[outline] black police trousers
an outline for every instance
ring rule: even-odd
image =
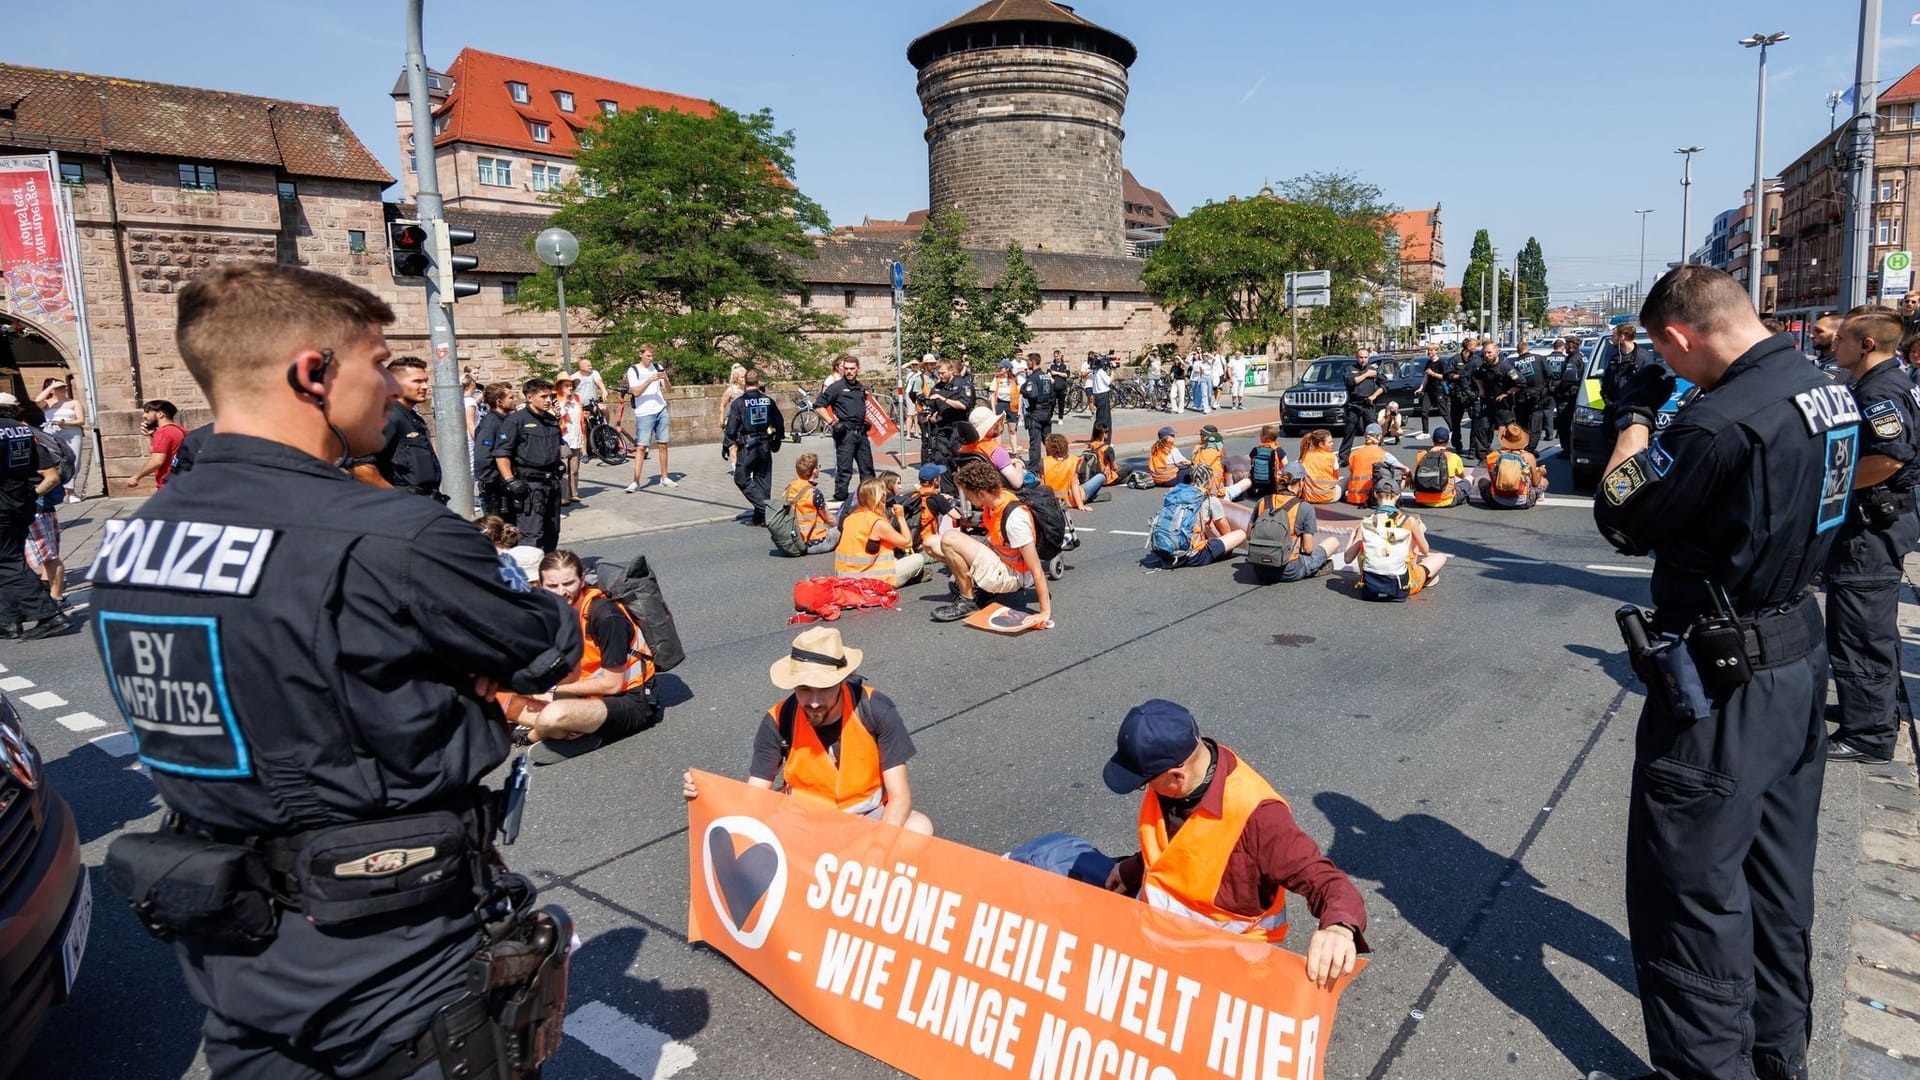
[[[835,448],[835,467],[834,502],[847,501],[851,483],[857,474],[859,482],[876,475],[872,461],[871,444],[866,425],[835,426],[833,437]]]
[[[1826,745],[1823,713],[1827,658],[1816,616],[1805,614],[1809,653],[1796,660],[1757,669],[1749,683],[1731,692],[1709,718],[1689,724],[1677,720],[1657,694],[1650,695],[1637,729],[1627,834],[1626,889],[1628,922],[1651,1064],[1671,1080],[1785,1080],[1804,1065],[1811,1024],[1810,928],[1813,917],[1813,870]]]
[[[1343,460],[1349,452],[1355,439],[1364,435],[1365,429],[1373,420],[1368,407],[1354,408],[1349,406],[1344,409],[1344,422],[1343,437],[1337,452]]]
[[[1438,417],[1445,419],[1448,414],[1448,399],[1442,388],[1438,385],[1423,387],[1420,393],[1422,432],[1428,432],[1432,430],[1431,418]]]
[[[523,470],[515,474],[528,482],[529,492],[516,503],[515,524],[521,534],[522,543],[550,554],[557,548],[560,533],[561,481],[559,475]]]
[[[1451,444],[1457,450],[1468,446],[1468,439],[1465,426],[1469,418],[1477,413],[1477,401],[1462,394],[1457,393],[1450,398],[1449,409]]]
[[[1112,402],[1114,393],[1110,390],[1092,395],[1093,421],[1095,425],[1105,427],[1111,440],[1113,433]]]
[[[1564,455],[1570,450],[1572,421],[1576,405],[1574,396],[1570,393],[1557,395],[1552,399],[1555,412],[1554,427],[1556,437]]]
[[[1839,724],[1832,737],[1880,758],[1892,755],[1897,740],[1896,696],[1899,673],[1900,637],[1897,616],[1901,578],[1901,558],[1920,538],[1920,519],[1910,510],[1893,525],[1879,530],[1849,521],[1834,546],[1827,569],[1827,640],[1838,702]]]
[[[24,505],[12,505],[14,500],[0,495],[0,627],[51,617],[59,612],[59,606],[51,598],[46,586],[26,564],[24,547],[35,514],[30,494]]]
[[[766,439],[760,437],[737,446],[733,480],[752,508],[752,522],[764,525],[767,503],[771,495],[772,471],[772,453]]]
[[[1042,474],[1044,443],[1046,438],[1052,432],[1053,424],[1051,418],[1044,421],[1036,421],[1030,411],[1027,418],[1026,429],[1029,444],[1027,459],[1027,468],[1037,476]]]
[[[1530,395],[1519,399],[1515,410],[1517,423],[1528,433],[1529,439],[1526,449],[1530,452],[1536,452],[1550,433],[1549,423],[1551,407],[1544,399]]]

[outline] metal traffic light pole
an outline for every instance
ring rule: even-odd
[[[474,490],[458,371],[458,359],[451,310],[455,296],[442,294],[440,272],[426,274],[425,295],[432,354],[434,433],[442,470],[441,492],[449,498],[449,508],[464,517],[473,514]],[[414,141],[418,188],[416,198],[418,219],[427,230],[437,266],[451,281],[452,269],[439,262],[448,252],[442,199],[437,186],[437,168],[432,119],[422,41],[423,0],[407,0],[406,75]]]

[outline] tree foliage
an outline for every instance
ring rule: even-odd
[[[1487,229],[1480,229],[1475,234],[1462,281],[1460,306],[1466,313],[1466,319],[1469,324],[1478,323],[1480,310],[1491,306],[1489,297],[1484,294],[1483,283],[1493,264],[1493,250]]]
[[[1418,308],[1417,319],[1422,326],[1429,326],[1444,322],[1451,318],[1456,308],[1456,303],[1450,294],[1440,288],[1431,288],[1421,297]]]
[[[569,306],[585,307],[602,326],[590,356],[604,373],[616,373],[636,356],[640,345],[651,344],[683,383],[720,382],[734,363],[809,374],[842,342],[820,336],[840,324],[839,317],[795,303],[803,285],[794,262],[813,256],[815,242],[806,234],[828,228],[828,214],[794,185],[793,132],[776,130],[769,110],[747,115],[716,105],[712,117],[648,107],[600,118],[577,157],[578,177],[548,197],[560,207],[550,220],[579,239],[580,257],[566,272]],[[519,305],[550,310],[557,306],[554,270],[547,267],[520,285]]]
[[[1521,294],[1521,314],[1532,322],[1535,327],[1546,328],[1549,296],[1547,281],[1547,268],[1542,249],[1536,238],[1530,236],[1525,246],[1518,257],[1518,272]]]
[[[1224,346],[1243,351],[1265,351],[1291,333],[1291,315],[1286,305],[1285,276],[1288,272],[1323,269],[1332,272],[1331,306],[1299,310],[1301,339],[1331,350],[1378,323],[1380,274],[1388,256],[1384,231],[1393,208],[1382,201],[1379,189],[1349,174],[1322,173],[1305,175],[1281,185],[1280,194],[1206,205],[1173,222],[1163,245],[1153,251],[1142,273],[1145,290],[1167,309],[1174,329],[1193,332],[1208,350]]]
[[[965,360],[974,367],[983,368],[1012,355],[1031,338],[1025,320],[1041,304],[1041,280],[1017,243],[1010,243],[1005,252],[1003,270],[991,286],[981,285],[979,268],[963,244],[966,222],[958,209],[950,206],[934,210],[907,249],[905,298],[901,314],[902,350],[910,357],[932,352]]]

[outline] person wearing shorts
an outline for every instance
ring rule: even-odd
[[[1032,510],[1007,489],[999,472],[988,462],[968,461],[952,474],[969,505],[980,508],[987,535],[979,539],[952,529],[924,539],[926,554],[945,563],[954,575],[956,600],[931,612],[936,622],[960,621],[979,609],[977,592],[1003,596],[1030,587],[1036,591],[1037,613],[1028,620],[1030,626],[1044,626],[1051,620],[1051,599],[1044,573],[1038,573],[1037,526]]]
[[[630,493],[638,491],[649,449],[657,446],[659,453],[658,469],[660,486],[670,488],[679,486],[669,473],[670,412],[666,395],[670,382],[665,366],[656,362],[654,349],[650,344],[641,347],[639,361],[627,370],[627,386],[634,403],[635,421],[635,437],[640,453],[635,457],[633,480],[625,490]]]
[[[63,483],[36,499],[36,511],[27,535],[24,552],[28,566],[46,583],[49,595],[55,603],[64,603],[64,568],[61,558],[61,531],[56,509],[66,500],[67,494]]]

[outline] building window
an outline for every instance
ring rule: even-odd
[[[296,183],[290,180],[281,180],[276,182],[278,198],[282,201],[290,202],[298,200],[298,193]]]
[[[531,167],[531,184],[533,191],[544,192],[558,189],[562,183],[560,166],[535,164]]]
[[[555,94],[558,107],[561,111],[571,113],[575,107],[573,93],[566,91],[556,91]]]
[[[516,303],[519,283],[518,281],[502,281],[501,286],[501,297],[504,304]]]
[[[580,186],[583,194],[589,197],[598,197],[602,195],[604,190],[600,182],[592,178],[583,176],[580,180]]]
[[[367,251],[366,231],[362,230],[348,230],[348,237],[349,251],[353,253],[363,253]]]
[[[856,290],[849,289],[844,291],[843,295],[844,299],[844,307],[851,308],[855,306],[856,298]]]
[[[547,143],[551,141],[549,126],[545,123],[529,122],[529,131],[534,141],[540,143]]]
[[[812,298],[810,290],[803,288],[799,291],[798,300],[799,307],[811,307],[812,303]]]
[[[217,191],[217,177],[213,166],[185,163],[179,163],[178,170],[180,189],[185,190]]]
[[[407,153],[407,172],[417,172],[417,154],[414,150]]]
[[[1067,309],[1070,311],[1077,309],[1077,295],[1070,293],[1067,297]]]
[[[512,186],[512,163],[510,159],[486,157],[478,157],[478,180],[481,185],[508,187]]]
[[[618,102],[608,99],[600,99],[598,103],[600,107],[602,114],[606,116],[615,116],[618,112]]]
[[[69,185],[82,185],[86,182],[81,164],[70,162],[61,162],[60,167],[60,182]]]
[[[1878,201],[1885,202],[1899,201],[1901,197],[1901,181],[1897,179],[1881,179],[1878,186]]]
[[[519,104],[528,104],[531,100],[528,86],[525,82],[509,81],[507,85],[513,101]]]
[[[441,80],[438,76],[430,75],[426,79],[429,89],[434,90],[438,90],[442,88]]]
[[[432,126],[433,135],[437,137],[446,131],[449,121],[449,114],[444,113],[433,117]]]
[[[1875,244],[1890,245],[1901,243],[1900,220],[1891,218],[1881,218],[1876,223]]]
[[[1101,298],[1101,309],[1104,311],[1109,309],[1110,303],[1110,297],[1103,295]]]

